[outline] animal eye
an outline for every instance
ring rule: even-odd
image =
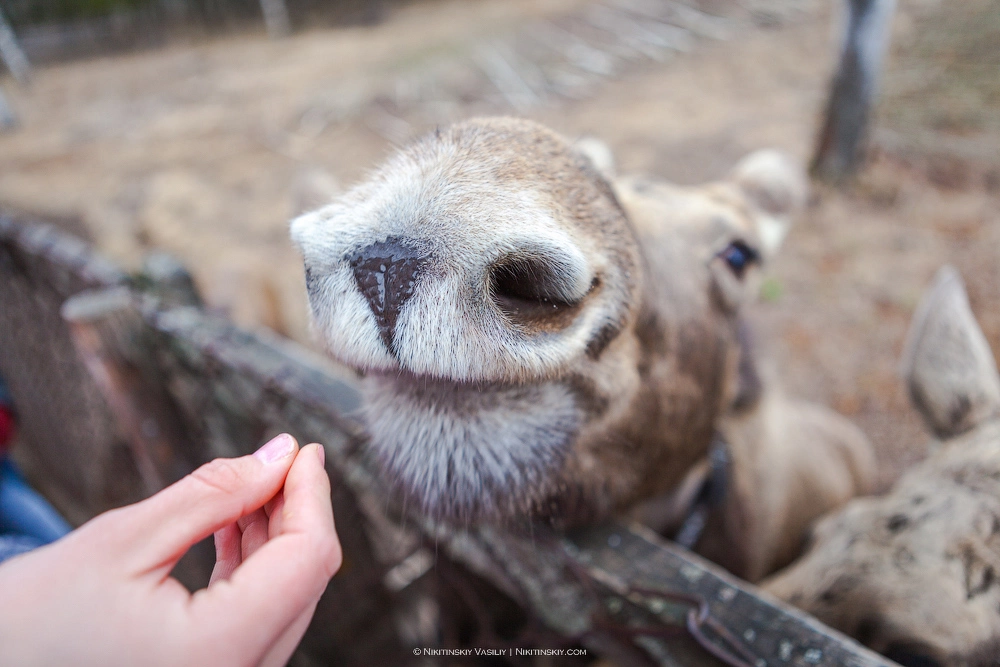
[[[748,267],[752,264],[760,261],[760,256],[758,252],[750,247],[742,241],[737,240],[729,244],[719,255],[729,266],[737,278],[742,279]]]

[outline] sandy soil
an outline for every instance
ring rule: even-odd
[[[774,145],[806,160],[833,59],[833,15],[838,2],[702,2],[702,7],[728,15],[727,40],[697,39],[688,52],[663,61],[629,61],[607,76],[592,76],[577,94],[520,105],[485,85],[468,66],[491,40],[510,39],[530,23],[583,11],[584,0],[444,0],[404,5],[381,26],[307,32],[278,43],[251,36],[178,46],[161,51],[67,64],[41,70],[28,91],[3,83],[24,124],[19,132],[0,136],[0,205],[72,219],[106,252],[133,267],[148,248],[166,248],[190,264],[209,302],[244,324],[268,326],[308,341],[301,268],[285,232],[288,218],[303,206],[312,182],[351,183],[397,142],[444,121],[473,113],[524,113],[569,135],[594,134],[610,142],[622,171],[646,171],[689,184],[721,176],[744,152]],[[847,191],[817,188],[810,208],[770,268],[753,318],[775,374],[790,392],[827,403],[854,419],[877,443],[885,484],[924,452],[925,437],[895,373],[910,314],[933,272],[946,261],[957,265],[967,280],[972,303],[995,350],[1000,349],[1000,110],[1000,93],[992,85],[1000,25],[981,18],[1000,15],[998,0],[974,0],[946,13],[944,0],[900,0],[872,164]]]

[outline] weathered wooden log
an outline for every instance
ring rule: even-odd
[[[81,360],[100,390],[120,431],[119,436],[128,443],[143,481],[145,495],[152,495],[194,469],[193,462],[184,460],[188,437],[173,405],[163,389],[164,385],[152,356],[145,325],[136,306],[137,296],[128,288],[119,286],[105,289],[85,291],[68,299],[61,308],[62,317],[68,323],[71,337]]]
[[[90,251],[83,243],[48,226],[22,224],[0,214],[0,373],[8,384],[18,411],[20,437],[25,446],[14,449],[14,455],[33,483],[72,524],[79,524],[100,512],[141,498],[137,471],[124,442],[118,437],[111,414],[94,382],[80,362],[59,309],[66,297],[85,289],[107,287],[123,283],[126,275]]]
[[[123,285],[109,288],[81,292],[64,302],[61,311],[80,359],[94,381],[110,411],[120,439],[127,444],[142,481],[141,496],[149,496],[192,471],[195,467],[190,455],[190,438],[164,388],[164,383],[151,351],[148,332],[137,307],[138,296]],[[214,565],[214,547],[209,539],[193,547],[176,566],[172,574],[192,590],[207,584]]]
[[[187,306],[203,307],[203,300],[195,285],[193,277],[187,269],[177,258],[163,251],[153,251],[143,256],[142,269],[138,278],[140,282],[139,287],[156,298],[162,307]]]
[[[65,299],[85,289],[114,286],[125,283],[128,278],[127,274],[114,264],[92,250],[86,243],[71,235],[59,231],[51,225],[36,223],[28,223],[0,213],[0,249],[4,252],[6,265],[36,286],[53,292],[56,297]]]
[[[530,537],[483,527],[467,532],[435,531],[450,557],[494,582],[560,634],[574,638],[594,651],[615,656],[622,664],[633,664],[636,644],[657,664],[671,667],[726,664],[704,647],[707,643],[744,664],[760,667],[773,664],[842,666],[886,666],[894,664],[806,615],[776,601],[714,565],[640,527],[609,523],[563,537],[540,530]],[[698,608],[708,615],[695,632],[702,635],[699,642],[688,628],[690,611]]]
[[[516,649],[577,646],[610,657],[621,665],[716,666],[722,658],[733,665],[847,665],[861,667],[891,664],[805,615],[760,595],[752,586],[641,529],[611,523],[563,537],[538,526],[529,534],[483,526],[461,530],[431,523],[392,504],[365,456],[365,436],[355,416],[361,402],[352,377],[331,363],[279,337],[250,333],[194,307],[163,307],[155,298],[123,288],[124,274],[96,270],[109,281],[94,280],[96,262],[87,249],[52,230],[0,221],[0,273],[16,281],[26,298],[9,302],[4,282],[0,348],[6,351],[10,307],[24,309],[26,301],[37,301],[31,336],[51,336],[61,330],[64,348],[72,350],[70,335],[57,313],[65,298],[87,287],[104,289],[79,295],[64,306],[85,359],[67,359],[59,377],[80,376],[65,401],[82,391],[107,399],[74,408],[101,410],[126,441],[129,459],[145,459],[143,474],[126,479],[134,495],[144,495],[182,472],[171,459],[193,466],[212,457],[247,454],[270,434],[287,430],[302,442],[319,441],[326,445],[335,516],[346,559],[341,572],[333,578],[302,644],[301,664],[395,664],[438,636],[407,631],[419,606],[435,597],[441,604],[464,603],[476,618],[482,641],[514,658]],[[161,439],[142,432],[145,418],[174,410],[190,442],[186,451],[163,454],[162,448],[185,436],[164,431]],[[497,601],[519,605],[531,631],[499,640]],[[52,402],[37,385],[12,383],[30,412]],[[87,454],[101,442],[86,440],[58,442],[63,458]],[[18,352],[34,356],[32,368],[45,368],[47,351],[23,347]],[[42,473],[57,470],[61,462],[42,458]],[[461,635],[443,626],[442,634],[460,647]],[[89,365],[99,379],[95,383],[84,369]],[[448,587],[458,595],[442,595]]]

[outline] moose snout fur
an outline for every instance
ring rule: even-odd
[[[291,234],[303,255],[315,331],[333,356],[362,374],[371,453],[385,480],[404,503],[436,519],[455,522],[547,519],[559,525],[579,523],[620,511],[643,499],[671,493],[706,454],[724,414],[757,392],[740,378],[749,349],[740,343],[740,310],[754,290],[758,266],[772,254],[805,198],[805,176],[783,156],[770,150],[751,155],[723,182],[687,188],[638,177],[613,178],[608,160],[593,161],[585,144],[575,145],[534,122],[508,118],[475,119],[436,131],[396,153],[362,182],[331,203],[292,221]]]

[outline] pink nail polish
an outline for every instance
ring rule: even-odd
[[[265,444],[252,455],[264,463],[271,463],[282,460],[295,451],[296,445],[294,438],[288,434],[281,434]]]
[[[321,464],[321,466],[325,467],[326,458],[324,445],[317,443],[317,450],[318,448],[317,454]]]

